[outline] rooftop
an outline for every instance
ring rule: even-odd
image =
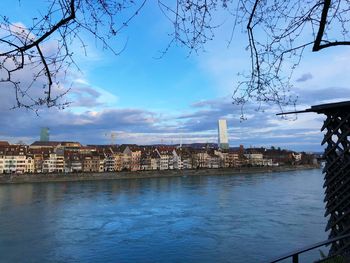
[[[5,141],[0,141],[0,146],[6,146],[10,145],[9,142]]]
[[[32,143],[31,146],[49,146],[54,147],[60,145],[73,145],[80,146],[82,145],[78,142],[64,141],[36,141]]]
[[[350,101],[345,101],[341,102],[331,103],[317,105],[311,106],[311,108],[303,110],[297,111],[287,112],[281,113],[276,114],[278,115],[282,115],[300,113],[312,112],[321,113],[325,113],[331,111],[342,109],[342,110],[349,109],[350,109]]]

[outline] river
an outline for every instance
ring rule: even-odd
[[[323,176],[320,169],[302,171],[224,176],[203,176],[82,182],[0,185],[0,262],[226,262],[249,263],[262,262],[303,246],[327,239],[327,235],[324,231],[327,220],[324,216],[323,189]],[[315,251],[312,255],[315,259],[319,258],[319,252]]]

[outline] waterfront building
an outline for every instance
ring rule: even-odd
[[[251,148],[246,150],[244,154],[244,155],[246,159],[246,164],[253,166],[272,166],[274,165],[273,160],[272,158],[269,158],[269,156],[265,154],[267,150],[264,148]]]
[[[92,146],[82,146],[77,149],[79,149],[79,153],[84,154],[82,155],[96,154],[97,152],[97,148]]]
[[[6,147],[3,147],[7,145],[3,144],[3,141],[0,141],[0,174],[4,173],[4,161],[6,153],[5,148]]]
[[[79,153],[75,152],[67,151],[65,153],[65,161],[64,172],[68,173],[77,172],[81,172],[83,169],[83,162],[82,157]]]
[[[182,158],[181,153],[181,151],[177,149],[174,149],[172,153],[173,153],[173,168],[175,169],[182,170],[183,168],[183,162],[181,156]]]
[[[140,170],[141,151],[141,150],[139,147],[131,145],[129,146],[130,145],[126,146],[123,152],[124,155],[127,155],[124,157],[130,161],[128,169],[132,171],[136,171]]]
[[[26,169],[26,156],[22,155],[19,155],[15,154],[17,155],[6,155],[4,159],[4,163],[3,170],[4,173],[16,173],[20,174],[25,173]]]
[[[169,162],[173,159],[171,157],[172,153],[169,154],[169,148],[165,147],[158,147],[156,150],[160,158],[159,169],[160,170],[168,170],[170,165],[170,167],[173,167],[173,164]]]
[[[44,159],[43,154],[39,154],[41,153],[37,154],[33,154],[34,162],[34,172],[39,173],[43,172],[42,171],[43,163]]]
[[[104,171],[109,172],[116,171],[114,170],[115,168],[115,160],[114,155],[107,155],[104,160]]]
[[[229,151],[227,157],[228,163],[228,167],[237,167],[242,166],[243,162],[243,161],[239,152],[231,151]]]
[[[273,164],[276,165],[290,165],[295,163],[296,162],[297,162],[294,156],[301,159],[301,155],[297,154],[295,156],[294,152],[286,150],[279,149],[275,149],[274,147],[270,149],[264,149],[263,155],[264,153],[264,158],[268,159],[272,159]]]
[[[95,148],[96,154],[99,158],[99,172],[104,172],[104,168],[105,158],[104,148],[99,145],[94,146],[90,145],[87,147],[91,147]]]
[[[97,148],[98,153],[100,160],[100,168],[101,170],[101,165],[103,165],[103,171],[106,172],[110,172],[115,171],[115,162],[116,162],[115,158],[115,154],[113,150],[110,146],[103,146],[105,147],[101,147]],[[101,160],[102,162],[104,164],[101,164]]]
[[[33,148],[35,149],[29,148],[27,152],[27,155],[29,155],[33,158],[34,162],[34,172],[39,173],[41,173],[43,169],[43,163],[45,159],[49,159],[50,154],[53,153],[53,148]]]
[[[159,169],[162,170],[168,170],[169,166],[169,157],[167,153],[168,152],[161,151],[163,152],[159,153],[160,157],[160,165]]]
[[[105,157],[103,155],[99,154],[99,172],[104,172],[104,161]]]
[[[100,159],[98,155],[89,154],[87,155],[83,155],[82,160],[82,171],[85,172],[99,172],[99,163]]]
[[[219,167],[225,168],[234,167],[239,167],[243,165],[244,164],[243,153],[243,151],[241,154],[241,149],[231,149],[227,150],[224,150],[220,151],[216,150],[214,154],[220,157],[220,162]]]
[[[192,155],[193,160],[194,168],[209,168],[210,164],[209,163],[209,157],[208,153],[204,150],[196,150]]]
[[[220,151],[215,149],[214,151],[213,149],[214,154],[219,157],[219,166],[220,168],[229,167],[228,162],[228,155],[227,151],[222,151],[222,150]]]
[[[34,173],[35,171],[35,163],[34,156],[28,156],[27,154],[26,158],[26,162],[25,173]]]
[[[227,127],[227,123],[225,119],[222,119],[218,120],[218,147],[221,149],[228,149],[229,147],[228,136]]]
[[[60,155],[55,153],[50,153],[49,158],[43,160],[42,172],[45,173],[57,173],[55,172],[61,173],[65,171],[65,160],[64,155]]]
[[[293,152],[292,155],[294,159],[296,162],[300,162],[302,158],[302,154],[301,153],[297,153]]]
[[[60,142],[60,146],[65,150],[74,151],[78,151],[76,152],[80,151],[80,150],[82,146],[79,142],[63,141],[64,142]]]
[[[131,155],[125,154],[123,152],[122,157],[122,170],[126,170],[129,171],[131,170],[131,162],[132,158]]]
[[[21,174],[27,172],[27,162],[26,158],[27,146],[21,145],[2,145],[0,153],[3,157],[2,158],[2,163],[3,163],[2,167],[3,173],[17,173]]]
[[[219,168],[220,166],[220,157],[213,152],[212,151],[208,153],[208,168]]]
[[[159,154],[155,149],[153,152],[152,150],[151,157],[151,170],[160,170],[160,168],[161,158]]]
[[[64,150],[73,151],[79,151],[82,146],[79,142],[58,141],[34,141],[29,147],[33,149],[38,149],[47,148],[51,148],[55,149],[60,148]]]
[[[192,158],[189,154],[185,153],[183,153],[181,157],[182,159],[182,165],[183,169],[192,169],[193,167],[193,162]]]
[[[173,170],[174,168],[175,157],[173,151],[168,151],[167,156],[168,154],[168,170]]]
[[[5,141],[0,141],[0,147],[9,146],[10,145],[9,142]]]
[[[231,148],[227,150],[223,150],[221,151],[224,157],[224,163],[222,167],[239,167],[246,163],[246,159],[243,154],[244,154],[244,149],[243,145],[240,145],[240,147],[237,147]],[[218,151],[219,156],[220,155],[220,151]]]
[[[4,172],[4,156],[0,156],[0,174],[3,174]]]
[[[115,159],[114,166],[114,171],[121,171],[123,168],[123,162],[124,154],[119,152],[114,152],[114,161]]]
[[[154,150],[153,149],[148,147],[144,147],[141,152],[141,158],[140,160],[141,170],[152,170],[152,154]],[[157,168],[156,164],[154,170],[158,169]]]
[[[2,155],[0,155],[0,174],[3,174],[4,172],[4,156]]]
[[[29,147],[31,149],[36,149],[51,148],[53,149],[61,144],[61,142],[55,141],[36,141],[32,143]]]
[[[303,164],[312,164],[313,156],[309,154],[277,149],[271,146],[271,149],[259,148],[249,148],[245,150],[243,146],[226,149],[220,149],[202,145],[199,147],[177,147],[161,145],[157,146],[117,145],[81,146],[81,143],[71,142],[34,142],[31,146],[21,145],[12,145],[6,142],[0,142],[0,173],[55,173],[64,172],[68,173],[73,172],[103,172],[122,171],[157,170],[213,168],[219,168],[240,167],[245,165],[254,166],[269,166]]]
[[[146,152],[142,152],[140,161],[141,169],[142,170],[151,170],[151,160],[150,153]]]
[[[254,166],[262,166],[263,164],[263,154],[257,151],[249,149],[248,148],[244,154],[247,160],[249,165]]]
[[[182,169],[190,169],[194,168],[194,161],[192,153],[192,149],[187,147],[184,147],[178,150],[178,151],[181,158],[182,165]]]

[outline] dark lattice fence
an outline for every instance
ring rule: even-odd
[[[330,230],[329,239],[350,233],[350,140],[350,107],[345,104],[339,107],[332,107],[316,110],[315,111],[319,113],[324,113],[327,117],[321,130],[326,132],[322,145],[327,144],[325,152],[326,165],[323,171],[325,174],[325,180],[324,187],[326,188],[325,193],[326,211],[325,216],[329,216],[329,220],[325,231]],[[332,244],[330,251],[330,255],[337,254],[350,254],[350,239],[346,239]]]
[[[299,262],[299,254],[306,252],[324,245],[331,245],[329,253],[329,257],[317,262],[350,262],[350,101],[343,102],[333,103],[314,106],[305,110],[276,114],[280,115],[311,112],[315,112],[319,114],[325,114],[327,117],[320,131],[326,131],[322,145],[327,145],[324,155],[326,161],[326,165],[323,171],[325,174],[325,184],[324,182],[326,209],[325,216],[330,217],[325,230],[330,232],[328,241],[317,243],[302,249],[293,252],[276,259],[270,262],[277,262],[289,258],[293,258],[293,262]]]

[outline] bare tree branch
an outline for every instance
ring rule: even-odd
[[[0,82],[8,85],[3,85],[14,89],[16,102],[14,108],[25,108],[35,110],[42,106],[64,108],[70,103],[62,100],[69,90],[64,88],[62,83],[70,67],[74,66],[79,70],[77,63],[75,62],[71,46],[75,40],[79,41],[86,53],[86,45],[81,36],[81,31],[87,31],[102,43],[103,47],[108,49],[117,55],[125,49],[126,45],[118,52],[108,44],[108,40],[126,27],[139,13],[145,5],[147,0],[143,0],[139,5],[132,0],[50,0],[46,11],[42,15],[33,17],[33,26],[28,26],[17,23],[11,23],[8,17],[0,15]],[[124,16],[124,21],[116,23],[116,19],[120,15]],[[109,30],[105,30],[106,25]],[[27,76],[31,72],[31,77]]]

